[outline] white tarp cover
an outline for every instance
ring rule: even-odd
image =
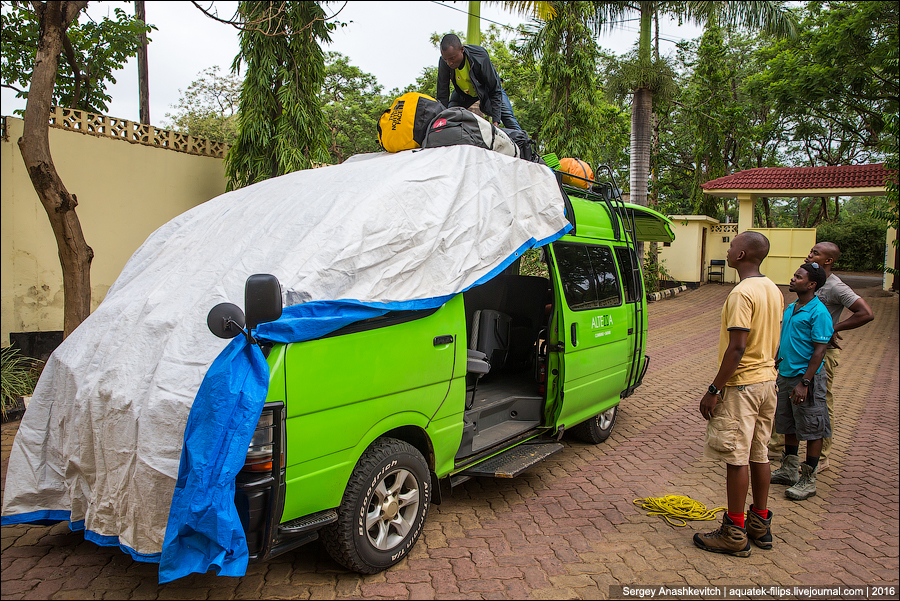
[[[281,281],[289,305],[307,301],[353,299],[369,303],[404,303],[456,294],[489,276],[523,249],[559,236],[568,229],[561,193],[549,168],[468,145],[389,154],[362,155],[336,166],[293,173],[221,195],[177,217],[154,232],[133,255],[98,309],[51,355],[21,423],[11,452],[2,509],[2,524],[68,519],[73,529],[85,528],[87,538],[101,544],[117,544],[138,559],[159,561],[182,449],[186,421],[204,375],[227,343],[208,331],[205,317],[212,306],[227,301],[243,306],[244,281],[253,273],[272,273]]]

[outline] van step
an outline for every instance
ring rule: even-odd
[[[547,442],[545,443],[528,443],[517,446],[463,471],[458,475],[471,476],[484,476],[502,478],[514,478],[545,459],[563,450],[563,445],[556,442]]]
[[[292,535],[315,530],[337,521],[337,514],[334,509],[330,509],[313,514],[301,517],[279,525],[279,534]]]
[[[475,436],[472,442],[472,452],[475,453],[501,443],[514,437],[519,434],[533,429],[539,426],[540,422],[536,420],[530,421],[508,421],[497,423],[478,432]],[[488,420],[487,419],[479,422],[481,424]]]

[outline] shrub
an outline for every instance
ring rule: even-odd
[[[829,241],[837,244],[841,251],[841,255],[833,269],[841,271],[880,271],[883,267],[885,248],[886,225],[868,216],[857,216],[850,220],[833,223],[827,222],[820,224],[817,229],[817,242]]]
[[[674,281],[673,277],[667,271],[664,264],[666,260],[660,260],[652,261],[650,255],[644,257],[643,268],[643,275],[645,291],[646,294],[657,292],[661,290],[661,282],[670,282]]]
[[[19,348],[7,347],[0,350],[0,385],[2,396],[0,400],[3,419],[6,419],[8,410],[15,407],[17,397],[28,395],[33,392],[36,381],[35,361],[19,354]]]
[[[549,279],[549,272],[547,266],[541,261],[542,249],[529,249],[521,256],[519,271],[520,275],[537,276]]]

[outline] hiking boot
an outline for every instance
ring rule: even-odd
[[[782,464],[780,468],[771,473],[770,483],[775,484],[795,485],[800,479],[799,471],[800,467],[799,455],[787,455],[782,452]]]
[[[753,511],[753,505],[751,505],[746,515],[746,527],[747,537],[758,547],[764,549],[771,549],[773,545],[771,531],[771,523],[773,514],[771,510],[767,510],[767,517],[764,519]]]
[[[787,497],[794,500],[803,500],[816,495],[816,482],[817,470],[805,463],[800,463],[800,477],[798,482],[793,486],[785,491]]]
[[[723,516],[723,522],[721,527],[709,533],[704,534],[696,533],[693,537],[693,541],[696,546],[707,551],[727,554],[739,557],[749,557],[751,552],[750,542],[746,530],[735,525],[725,512]]]

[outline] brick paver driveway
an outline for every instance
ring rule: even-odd
[[[786,500],[780,486],[771,487],[775,547],[743,559],[702,552],[691,544],[692,533],[716,527],[713,522],[692,522],[678,529],[634,506],[633,499],[682,494],[714,507],[724,504],[724,466],[702,457],[703,422],[698,411],[699,398],[715,374],[720,307],[731,286],[708,285],[649,307],[651,365],[643,387],[623,404],[614,433],[607,442],[596,446],[567,441],[566,450],[515,480],[475,479],[458,488],[439,506],[433,506],[420,541],[408,558],[387,572],[366,577],[340,570],[316,543],[263,564],[252,565],[243,579],[196,575],[159,587],[155,565],[136,563],[120,551],[96,546],[62,524],[51,527],[19,526],[2,528],[2,599],[56,599],[407,598],[606,598],[612,585],[734,586],[881,585],[898,583],[898,298],[879,296],[876,289],[860,290],[876,313],[875,322],[847,334],[836,389],[838,415],[830,470],[819,476],[818,496],[801,503]],[[16,424],[2,426],[3,476]]]

